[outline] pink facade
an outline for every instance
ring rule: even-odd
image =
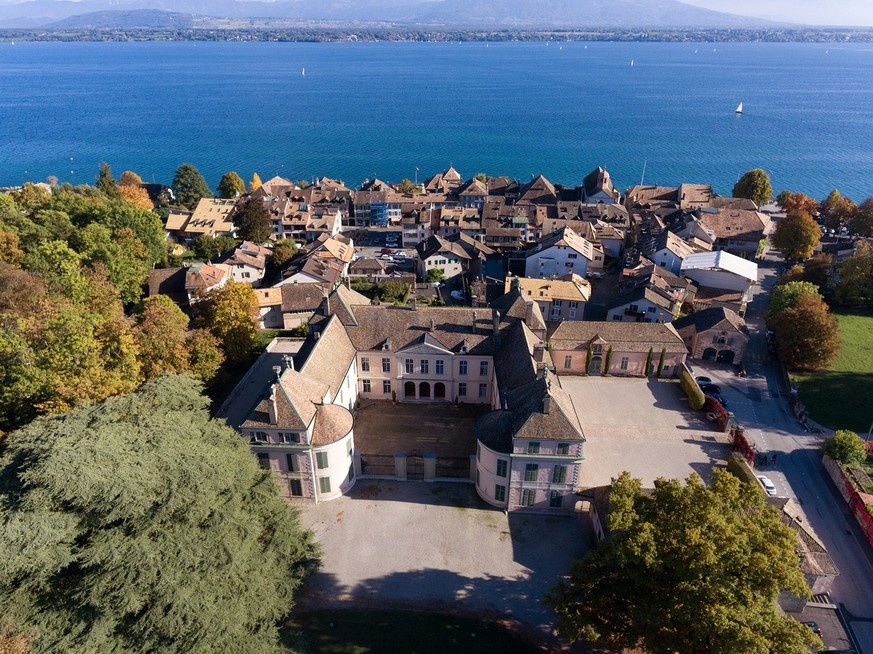
[[[613,350],[609,370],[605,370],[606,362],[607,348],[602,348],[597,355],[593,355],[588,374],[595,375],[607,374],[617,376],[644,376],[646,361],[648,356],[648,352],[625,352]],[[551,354],[558,374],[582,375],[586,373],[587,349],[563,350],[553,349]],[[660,377],[672,377],[678,375],[680,367],[686,357],[685,353],[669,352],[665,354],[664,365]],[[651,363],[652,375],[656,373],[660,355],[660,350],[653,350]]]

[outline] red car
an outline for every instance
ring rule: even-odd
[[[383,248],[380,250],[380,254],[384,254],[391,255],[395,253],[395,250],[394,250],[390,248]]]

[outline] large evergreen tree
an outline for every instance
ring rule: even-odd
[[[756,204],[760,206],[766,204],[770,199],[772,192],[772,188],[769,177],[764,170],[758,168],[749,171],[742,176],[735,185],[733,189],[733,197],[750,199]]]
[[[0,463],[0,606],[18,628],[34,635],[29,648],[35,653],[89,654],[96,652],[228,653],[271,654],[278,651],[277,621],[292,608],[294,594],[306,574],[317,566],[318,550],[311,533],[300,528],[296,513],[279,497],[274,480],[258,466],[245,441],[236,432],[209,417],[200,385],[189,377],[175,376],[152,380],[133,393],[61,415],[40,419],[7,437]]]
[[[192,210],[196,207],[201,198],[212,198],[212,193],[204,178],[195,166],[189,163],[183,163],[177,170],[173,180],[172,187],[178,203]]]
[[[239,174],[234,171],[230,171],[223,175],[218,185],[218,191],[221,198],[232,198],[245,193],[245,185]]]
[[[610,537],[574,565],[568,579],[559,583],[545,601],[558,613],[557,631],[568,640],[584,639],[593,644],[614,650],[641,648],[651,654],[759,654],[804,652],[817,639],[807,627],[779,613],[775,600],[782,589],[809,596],[795,553],[796,535],[781,522],[775,509],[766,507],[761,490],[723,471],[715,470],[709,488],[695,475],[686,482],[657,480],[653,494],[642,493],[639,482],[625,473],[614,482],[610,497]]]
[[[234,223],[237,228],[237,237],[259,244],[266,242],[272,236],[272,227],[269,214],[263,203],[258,198],[251,197],[238,204],[234,217]]]

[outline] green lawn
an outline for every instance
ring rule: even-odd
[[[793,375],[800,387],[799,394],[801,400],[808,409],[813,420],[835,429],[849,429],[865,435],[873,419],[873,312],[851,313],[844,311],[833,311],[838,319],[842,347],[839,356],[829,369],[811,374]]]
[[[325,610],[306,612],[295,617],[284,634],[288,644],[299,644],[301,650],[309,654],[442,654],[448,652],[475,652],[479,654],[533,654],[539,650],[521,641],[497,624],[481,622],[469,619],[423,613],[400,611],[348,610]]]

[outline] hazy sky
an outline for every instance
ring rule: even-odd
[[[812,24],[833,25],[850,25],[873,26],[873,0],[775,0],[681,0],[687,3],[715,10],[770,19]]]

